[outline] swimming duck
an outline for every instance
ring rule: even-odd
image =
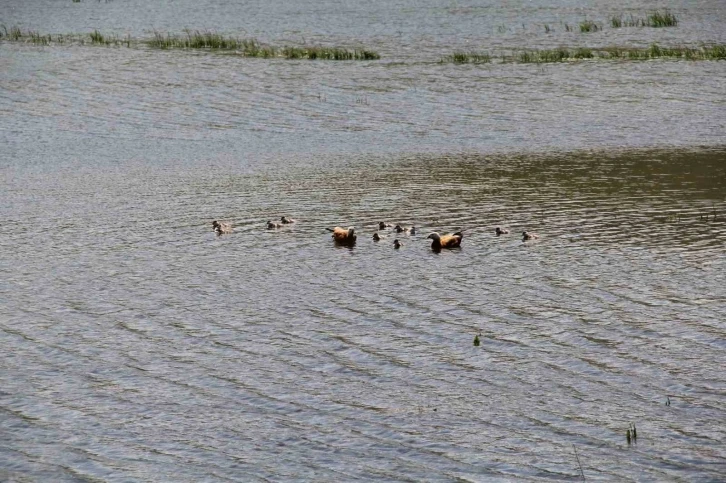
[[[281,219],[281,223],[284,224],[291,224],[296,222],[296,220],[289,218],[285,216],[282,216]]]
[[[267,225],[267,229],[275,229],[283,227],[281,226],[283,225],[279,223],[275,223],[270,220],[268,220]]]
[[[385,236],[381,236],[377,233],[374,233],[372,239],[373,237],[373,241],[377,242],[384,238],[385,238]]]
[[[355,244],[357,236],[355,233],[355,227],[350,227],[347,229],[337,226],[333,229],[327,229],[332,231],[332,237],[336,243],[350,245]]]
[[[400,225],[397,224],[394,228],[394,232],[395,231],[398,233],[405,233],[410,231],[410,229],[409,228],[405,228]],[[415,231],[415,228],[414,229]]]
[[[415,235],[416,233],[416,227],[414,226],[412,226],[409,231],[410,235]]]
[[[535,233],[533,233],[525,231],[522,234],[523,237],[523,241],[537,239],[540,237]]]
[[[400,240],[396,239],[395,239],[393,243],[394,249],[400,249],[403,245],[404,244],[398,241]]]
[[[381,222],[378,223],[378,229],[380,230],[384,230],[391,227],[391,225],[381,221]]]
[[[432,232],[426,239],[433,239],[431,246],[432,250],[438,251],[443,248],[447,248],[447,249],[459,247],[461,243],[463,236],[463,232],[457,232],[453,234],[449,235],[441,235],[436,232]]]
[[[216,220],[212,222],[213,230],[219,235],[232,233],[233,231],[232,225],[229,223],[220,223],[220,222]]]
[[[495,232],[496,235],[499,236],[503,234],[508,234],[510,233],[508,229],[503,229],[500,227],[496,227]]]

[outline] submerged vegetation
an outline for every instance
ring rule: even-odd
[[[26,42],[38,45],[64,44],[69,43],[109,46],[144,47],[167,50],[176,49],[193,49],[230,52],[248,57],[298,59],[323,60],[378,60],[381,56],[376,52],[367,49],[351,50],[340,47],[308,46],[293,46],[275,47],[261,44],[255,39],[241,39],[212,32],[186,30],[183,35],[155,33],[151,39],[141,39],[133,40],[128,36],[122,39],[117,36],[107,36],[96,30],[87,35],[80,34],[70,35],[44,35],[31,31],[22,32],[19,27],[12,27],[9,31],[4,25],[0,31],[0,39],[18,42]]]

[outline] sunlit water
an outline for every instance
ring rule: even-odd
[[[323,62],[245,59],[237,56],[135,49],[0,43],[0,174],[0,481],[447,481],[582,480],[719,481],[726,476],[726,285],[724,249],[726,242],[726,62],[584,62],[543,66],[508,64],[457,66],[437,61],[454,50],[595,45],[695,44],[726,41],[724,10],[719,2],[674,3],[671,7],[683,22],[675,29],[608,29],[588,36],[562,29],[587,17],[606,23],[613,13],[646,15],[652,4],[525,3],[506,7],[493,4],[268,2],[245,6],[210,2],[12,2],[0,8],[0,22],[56,34],[95,30],[144,37],[154,30],[208,29],[279,43],[323,43],[374,48],[384,56],[379,62]],[[462,249],[433,253],[425,236],[431,232],[464,230]],[[355,225],[360,236],[355,247],[334,247],[326,227]],[[378,221],[417,226],[420,234],[399,236],[386,229],[378,244],[371,239]],[[217,238],[210,227],[213,219],[233,222],[236,232]],[[270,232],[263,225],[286,214],[298,223]],[[635,422],[639,438],[629,446],[625,432]],[[522,243],[523,230],[538,232],[540,240]],[[512,234],[495,237],[495,226],[507,227]]]

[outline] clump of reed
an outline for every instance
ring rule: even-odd
[[[159,32],[155,32],[153,38],[145,43],[153,48],[166,49],[199,49],[222,50],[242,50],[250,47],[254,48],[256,41],[247,39],[241,40],[235,37],[231,37],[208,31],[190,30],[188,29],[184,31],[185,35],[163,34]]]
[[[656,28],[665,27],[677,26],[678,20],[674,14],[668,10],[662,12],[657,10],[651,13],[647,18],[635,17],[631,14],[626,19],[622,16],[615,16],[611,17],[611,26],[614,28],[629,27],[652,27]]]
[[[441,63],[451,63],[462,64],[473,63],[477,64],[484,63],[490,63],[492,59],[491,55],[487,52],[465,52],[457,51],[451,55],[441,59]]]
[[[631,14],[629,17],[625,18],[621,16],[615,16],[611,17],[611,25],[613,28],[630,27],[643,27],[648,25],[646,19],[640,18],[636,18]]]
[[[31,43],[38,45],[50,45],[51,39],[51,35],[42,35],[36,31],[27,31],[27,35]]]
[[[580,23],[580,32],[584,33],[597,32],[598,30],[602,30],[602,26],[592,21],[588,20],[587,20]]]
[[[333,60],[376,60],[380,59],[380,55],[375,52],[367,50],[349,50],[344,48],[315,46],[309,47],[300,47],[288,46],[281,49],[282,56],[288,59]]]
[[[596,57],[591,49],[585,48],[580,48],[573,50],[569,50],[565,48],[556,48],[558,49],[536,50],[524,51],[519,53],[515,58],[519,63],[551,63],[562,62],[575,59],[590,59]]]
[[[509,60],[521,63],[551,63],[587,59],[612,59],[635,60],[647,60],[661,58],[669,58],[689,60],[726,60],[726,44],[707,46],[697,48],[685,47],[662,47],[654,43],[648,48],[631,48],[609,47],[596,50],[588,48],[579,48],[573,49],[561,48],[545,50],[530,50],[521,52],[510,57],[503,57],[503,62]]]
[[[352,50],[336,47],[327,47],[317,46],[305,47],[287,46],[280,48],[261,45],[256,39],[242,39],[226,36],[212,32],[206,32],[186,30],[185,35],[163,34],[159,32],[154,32],[154,37],[146,42],[149,47],[167,50],[172,49],[199,49],[236,51],[247,57],[256,57],[265,58],[282,57],[288,59],[333,60],[375,60],[380,59],[380,55],[376,52],[364,49],[358,50]]]
[[[677,17],[668,10],[663,11],[665,12],[655,11],[650,15],[648,17],[648,26],[657,28],[662,27],[666,27],[677,26],[678,22]]]

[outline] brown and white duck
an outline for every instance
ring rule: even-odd
[[[536,233],[524,231],[522,234],[523,240],[524,241],[525,241],[537,239],[540,237]]]
[[[336,243],[344,245],[351,245],[355,244],[357,237],[354,226],[347,229],[337,226],[332,229],[327,229],[332,232],[332,237]]]
[[[457,232],[453,234],[449,234],[441,235],[436,232],[432,232],[426,239],[433,239],[431,246],[432,250],[438,251],[444,248],[448,249],[460,247],[463,236],[463,232]]]
[[[393,243],[394,249],[399,249],[404,245],[397,239],[395,239]]]
[[[386,223],[382,221],[378,223],[378,230],[384,230],[391,227],[392,225]]]
[[[291,218],[285,217],[287,216],[282,216],[281,219],[281,223],[284,224],[291,224],[296,222],[296,220]]]
[[[508,229],[503,229],[500,227],[496,227],[495,232],[496,235],[499,236],[504,234],[508,234],[510,233]]]

